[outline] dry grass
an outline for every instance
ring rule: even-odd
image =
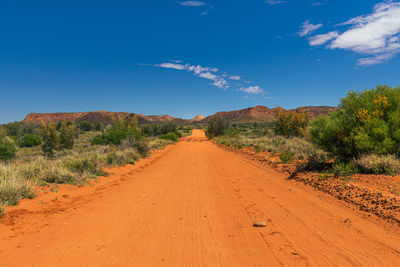
[[[314,145],[303,138],[297,137],[288,138],[272,134],[270,131],[264,131],[259,134],[255,134],[250,131],[241,131],[232,136],[228,135],[217,137],[216,141],[221,144],[238,148],[249,147],[254,147],[258,152],[265,151],[276,153],[281,153],[283,152],[294,155],[294,158],[301,160],[311,159],[325,162],[328,157],[327,153],[322,150],[315,147]]]
[[[363,172],[377,174],[387,174],[391,175],[400,173],[400,160],[396,156],[392,155],[384,155],[380,156],[373,154],[368,155],[364,155],[354,160],[354,163],[361,168]]]

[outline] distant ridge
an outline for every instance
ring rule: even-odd
[[[110,123],[112,122],[113,118],[120,116],[126,117],[127,116],[134,115],[133,113],[123,112],[97,111],[93,111],[91,112],[63,113],[31,113],[27,115],[23,121],[26,122],[40,124],[42,123],[55,122],[66,120],[79,122],[82,121],[87,121],[93,123],[95,122]],[[174,118],[168,115],[154,115],[146,116],[142,114],[137,114],[139,123],[164,122],[174,120]]]
[[[219,112],[213,115],[207,117],[201,122],[206,122],[211,118],[215,116],[220,116],[227,120],[231,122],[242,123],[265,122],[273,122],[275,119],[275,112],[279,109],[286,110],[280,107],[274,108],[271,109],[265,106],[257,106],[235,111],[228,111]],[[306,107],[301,107],[291,110],[299,113],[303,112],[309,114],[311,118],[314,118],[321,115],[325,115],[337,110],[337,107],[323,106],[308,106]]]
[[[279,107],[271,109],[265,106],[256,106],[240,110],[232,111],[223,111],[207,117],[205,117],[198,115],[194,118],[189,120],[176,118],[166,115],[149,115],[137,114],[139,123],[156,123],[172,121],[176,121],[186,123],[206,123],[212,116],[220,116],[229,121],[237,123],[270,122],[274,121],[276,111]],[[90,112],[64,113],[31,113],[27,115],[23,121],[37,124],[67,120],[79,122],[81,121],[111,123],[114,117],[121,116],[131,116],[135,113],[121,112],[99,111],[94,111]],[[300,107],[295,109],[291,109],[292,111],[308,113],[312,119],[320,115],[325,115],[337,110],[337,107],[323,106],[307,106],[305,107]]]

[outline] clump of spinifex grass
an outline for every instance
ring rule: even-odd
[[[371,154],[369,155],[363,155],[353,161],[364,173],[379,174],[387,174],[392,175],[400,173],[400,160],[394,155],[379,155]]]

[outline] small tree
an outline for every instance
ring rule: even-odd
[[[74,125],[69,125],[65,122],[63,122],[60,128],[60,149],[72,149],[74,145],[75,129]]]
[[[309,123],[310,118],[308,114],[304,113],[298,113],[294,111],[286,111],[282,109],[278,109],[276,112],[276,120],[274,123],[273,127],[275,134],[282,135],[287,137],[294,136],[300,136]]]
[[[366,90],[359,92],[350,91],[347,96],[341,100],[340,110],[333,113],[328,116],[322,116],[313,121],[310,132],[313,142],[328,151],[342,159],[351,159],[362,155],[369,154],[383,155],[392,154],[400,156],[400,87],[394,88],[387,86],[377,86],[377,89]]]
[[[219,116],[214,116],[212,117],[211,117],[208,123],[208,127],[206,133],[208,137],[214,137],[219,135],[223,135],[225,132],[229,127],[229,122],[228,122],[223,118]]]
[[[92,124],[89,122],[85,121],[81,121],[79,124],[79,128],[83,131],[90,131],[94,128]]]
[[[59,145],[59,134],[56,129],[56,127],[51,121],[48,125],[44,124],[42,126],[42,134],[43,138],[42,149],[44,155],[48,157],[53,157],[55,153],[56,149],[58,149]]]
[[[0,160],[4,160],[5,161],[15,157],[17,150],[17,146],[15,141],[11,138],[7,136],[1,135],[0,136]]]
[[[20,146],[23,147],[32,147],[40,145],[42,141],[40,136],[36,134],[25,134],[20,141]]]
[[[109,144],[120,145],[122,140],[126,139],[129,137],[134,137],[136,141],[140,141],[143,137],[140,129],[137,123],[137,116],[119,117],[113,121],[113,124],[106,128],[103,134],[96,136],[92,139],[92,144]]]

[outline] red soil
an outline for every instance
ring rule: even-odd
[[[306,186],[286,179],[284,175],[269,167],[262,167],[236,153],[230,152],[208,141],[203,131],[194,130],[193,135],[135,164],[110,170],[113,174],[91,185],[78,188],[71,186],[60,186],[57,193],[46,190],[33,200],[25,200],[17,207],[8,208],[0,224],[0,266],[280,266],[327,265],[352,266],[388,266],[400,264],[400,233],[398,225],[367,216],[350,205]],[[266,221],[266,227],[252,227],[254,221]]]

